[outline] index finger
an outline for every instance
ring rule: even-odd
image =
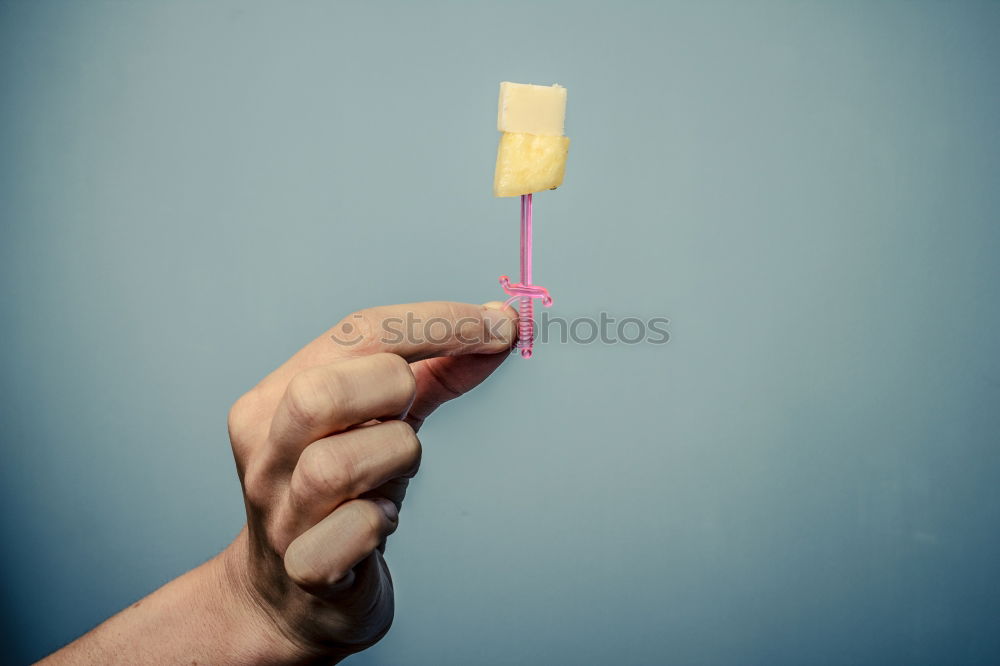
[[[264,380],[260,386],[272,389],[279,397],[292,376],[308,368],[331,363],[340,359],[383,352],[394,353],[411,362],[438,356],[455,356],[471,354],[494,354],[509,350],[515,340],[517,315],[511,308],[442,301],[432,301],[407,304],[375,307],[362,310],[347,316],[321,336],[304,347]]]
[[[499,309],[464,303],[441,301],[431,301],[411,304],[375,307],[357,312],[345,318],[328,332],[328,337],[339,348],[338,352],[350,355],[387,352],[396,354],[411,362],[433,357],[502,352],[510,348],[514,338],[516,315],[509,307]]]

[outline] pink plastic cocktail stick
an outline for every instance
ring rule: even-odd
[[[511,296],[504,304],[511,305],[515,300],[519,301],[519,325],[518,346],[524,358],[530,358],[533,352],[534,332],[534,308],[533,299],[540,298],[545,307],[550,307],[554,301],[544,287],[531,284],[532,278],[532,194],[521,195],[520,263],[521,283],[511,283],[509,277],[505,275],[501,276],[499,281],[505,292]]]

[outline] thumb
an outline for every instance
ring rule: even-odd
[[[428,416],[443,403],[458,397],[471,390],[487,378],[510,355],[510,348],[498,353],[486,354],[470,354],[458,356],[446,356],[429,358],[412,363],[411,368],[416,380],[416,396],[406,419],[416,431]],[[499,302],[491,302],[482,306],[510,319],[510,325],[516,329],[517,314],[513,309]]]

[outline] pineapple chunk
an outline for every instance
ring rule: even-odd
[[[555,188],[562,184],[570,139],[564,136],[540,135],[524,133],[504,132],[501,137],[497,155],[494,185],[494,195],[498,197],[516,196]]]

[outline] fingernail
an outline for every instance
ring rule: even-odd
[[[375,501],[390,522],[396,523],[398,519],[398,508],[393,501],[383,498],[377,498]]]
[[[483,319],[486,325],[487,343],[499,347],[508,346],[513,342],[515,329],[516,313],[512,308],[497,300],[483,304]]]

